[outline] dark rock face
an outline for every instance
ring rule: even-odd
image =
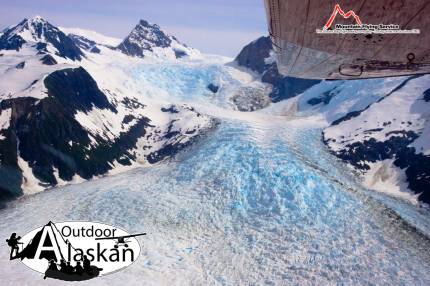
[[[265,63],[265,59],[270,57],[270,52],[272,49],[272,43],[270,37],[260,37],[260,38],[244,47],[235,60],[240,66],[246,67],[260,74],[262,74],[268,69],[269,65]]]
[[[137,119],[132,115],[126,115],[123,119],[122,124],[127,124],[131,122],[135,119]]]
[[[72,34],[67,35],[69,36],[78,47],[85,50],[89,50],[94,46],[96,45],[96,42],[93,41],[81,36]]]
[[[96,46],[95,46],[91,48],[90,51],[91,53],[95,53],[98,54],[102,51]]]
[[[279,73],[276,62],[271,63],[267,63],[266,59],[270,58],[273,48],[271,39],[268,37],[262,37],[244,47],[235,60],[240,66],[246,67],[262,75],[262,81],[273,85],[273,89],[270,95],[273,102],[278,102],[298,95],[314,85],[315,85],[321,82],[318,80],[312,80],[289,77],[285,77],[280,74]]]
[[[10,35],[7,39],[7,35],[5,34],[3,34],[0,38],[0,50],[14,50],[19,51],[19,50],[25,42],[20,36],[14,35]]]
[[[206,87],[213,93],[217,93],[219,89],[219,86],[216,85],[212,83],[211,83]]]
[[[262,77],[262,82],[269,83],[273,85],[275,85],[280,81],[284,79],[284,77],[280,74],[279,73],[276,63],[271,63],[273,64],[268,65],[266,70],[263,72]]]
[[[126,97],[121,101],[122,105],[123,103],[127,108],[132,109],[144,108],[145,106],[145,105],[132,98],[128,98]]]
[[[331,125],[339,125],[341,122],[346,121],[352,118],[359,116],[363,111],[367,109],[370,105],[365,108],[366,109],[354,111],[348,113],[344,116],[338,119],[333,121]]]
[[[144,51],[153,51],[152,47],[158,47],[165,48],[170,46],[172,41],[160,28],[158,25],[154,24],[153,25],[144,20],[140,20],[140,22],[124,40],[117,48],[126,54],[131,56],[144,57]]]
[[[72,40],[56,27],[39,17],[37,17],[29,20],[25,19],[16,26],[6,30],[0,38],[0,49],[13,50],[19,50],[26,41],[18,34],[21,32],[26,31],[31,34],[35,41],[44,43],[46,48],[46,43],[51,43],[57,50],[57,55],[62,57],[69,58],[73,60],[80,60],[83,55],[81,51]]]
[[[424,94],[424,99],[427,103],[428,102],[430,101],[430,89],[428,89],[424,92],[423,96]]]
[[[17,69],[23,69],[25,66],[25,62],[23,62],[25,61],[21,62],[14,67]]]
[[[27,19],[25,19],[22,21],[16,26],[12,28],[5,30],[4,32],[0,37],[0,50],[14,50],[19,51],[19,50],[25,42],[23,38],[18,35],[14,33],[14,28],[20,27],[21,26],[25,26],[27,22]]]
[[[405,173],[408,180],[408,187],[417,194],[420,194],[418,198],[421,201],[426,203],[430,205],[430,156],[426,156],[422,154],[415,154],[415,148],[406,148],[397,154],[396,159],[393,164],[402,169],[406,169]]]
[[[81,67],[77,68],[72,68],[55,71],[45,78],[44,83],[48,90],[49,96],[54,97],[67,109],[70,114],[75,114],[75,112],[79,110],[85,112],[90,111],[94,106],[101,109],[109,109],[114,112],[116,112],[115,107],[109,102],[107,98],[99,89],[96,83],[86,70]]]
[[[418,137],[418,135],[411,131],[406,132],[402,131],[398,131],[399,136],[394,136],[384,142],[377,141],[373,138],[371,138],[362,142],[356,142],[346,145],[345,148],[335,153],[338,157],[359,169],[368,170],[371,168],[363,161],[374,162],[392,158],[403,149],[404,149]],[[329,140],[323,141],[327,144]]]
[[[34,176],[46,186],[51,186],[57,184],[54,169],[58,170],[59,177],[63,180],[70,181],[76,174],[85,179],[89,179],[95,175],[101,175],[112,169],[111,165],[115,160],[125,165],[130,164],[130,160],[135,159],[135,155],[130,150],[134,148],[138,139],[146,134],[146,129],[149,125],[150,120],[144,117],[137,119],[127,132],[123,132],[114,141],[108,141],[100,136],[92,134],[98,145],[93,145],[88,133],[73,116],[77,110],[86,112],[95,107],[115,112],[115,108],[110,104],[106,97],[97,87],[96,83],[83,68],[58,70],[46,77],[44,82],[48,92],[48,97],[38,100],[34,98],[17,98],[0,101],[1,110],[11,109],[10,128],[1,131],[5,139],[0,141],[0,200],[21,195],[22,174],[18,165],[18,153],[32,168]],[[124,118],[127,123],[131,122],[132,118]]]
[[[72,40],[59,30],[53,26],[49,25],[50,28],[55,31],[51,32],[45,33],[45,37],[46,37],[48,42],[52,43],[53,45],[58,51],[57,55],[61,57],[69,58],[73,60],[80,60],[83,55],[80,49],[74,44]],[[56,30],[53,29],[55,28]]]
[[[282,100],[294,97],[304,92],[308,89],[317,84],[320,83],[320,80],[314,80],[297,78],[289,77],[284,77],[284,78],[276,82],[274,86],[273,90],[270,96],[273,102],[278,102]]]
[[[152,164],[159,162],[165,159],[170,157],[175,154],[176,154],[181,150],[191,145],[193,143],[189,141],[185,143],[179,143],[168,144],[164,146],[159,150],[156,152],[150,153],[147,158],[148,162]],[[167,135],[166,133],[166,138],[169,138],[174,136],[178,134],[174,134],[168,133]]]
[[[338,94],[339,93],[334,90],[336,89],[332,89],[323,93],[323,94],[317,97],[311,99],[307,101],[308,104],[313,105],[317,105],[322,103],[325,105],[329,104],[332,98]]]
[[[408,147],[414,140],[418,138],[417,134],[411,131],[396,131],[397,136],[394,136],[383,142],[377,141],[373,138],[360,142],[356,142],[346,145],[344,149],[333,153],[338,157],[355,167],[362,170],[368,170],[371,168],[365,162],[375,162],[387,159],[395,159],[394,165],[402,169],[406,169],[405,171],[407,178],[409,189],[416,193],[421,195],[417,198],[424,203],[430,204],[430,156],[415,153],[415,148]],[[330,140],[323,140],[327,144]]]
[[[407,177],[408,183],[408,187],[412,190],[417,194],[420,194],[418,198],[421,201],[426,203],[430,205],[430,156],[426,156],[422,154],[416,154],[414,148],[406,148],[397,154],[394,164],[402,169],[406,168],[405,172]]]
[[[177,59],[182,58],[187,56],[187,53],[185,51],[174,49],[175,56]]]
[[[175,141],[174,143],[170,143],[166,144],[160,149],[155,152],[149,154],[147,157],[148,162],[152,164],[159,162],[172,157],[182,150],[196,143],[200,139],[206,135],[201,134],[195,137],[191,140],[187,141],[184,143],[180,141]],[[165,135],[164,134],[164,138],[171,138],[178,135],[180,133],[177,131],[173,131],[171,130],[173,126],[173,122],[171,122]],[[216,120],[212,128],[216,129],[219,124]],[[195,130],[192,130],[186,133],[191,134],[195,132]],[[176,109],[173,105],[172,107]],[[194,109],[189,109],[192,110]]]
[[[161,111],[164,112],[173,113],[171,114],[179,113],[178,108],[177,110],[176,106],[172,105],[170,107],[166,108],[162,107],[164,108],[161,108]]]
[[[69,36],[78,47],[84,50],[89,51],[93,53],[100,53],[100,49],[97,48],[97,43],[91,40],[81,36],[72,34],[67,35]]]
[[[35,43],[37,44],[33,46],[38,50],[38,54],[43,54],[48,53],[47,46],[47,44],[45,43],[37,42],[39,43]]]
[[[141,48],[140,45],[133,43],[126,39],[126,40],[119,45],[118,48],[120,50],[124,53],[131,56],[144,57],[144,52],[143,54],[144,49]]]
[[[47,54],[48,55],[43,56],[40,60],[43,64],[48,65],[56,65],[57,63],[57,62],[51,55]]]
[[[53,167],[58,168],[61,179],[70,180],[77,171],[79,163],[79,157],[83,157],[85,152],[76,147],[70,146],[67,142],[72,141],[81,146],[89,146],[90,140],[86,132],[74,118],[73,114],[69,114],[59,100],[54,97],[49,97],[41,100],[39,104],[33,104],[17,119],[16,126],[16,136],[20,143],[19,150],[22,158],[29,163],[33,170],[33,174],[40,180],[49,185],[53,185],[57,183],[53,171]]]
[[[12,109],[12,113],[9,128],[5,130],[0,130],[0,134],[5,138],[0,141],[0,201],[2,201],[14,198],[22,194],[21,186],[22,180],[22,173],[18,165],[17,155],[17,143],[16,132],[14,131],[15,125],[15,119],[20,112],[35,102],[35,99],[25,98],[18,98],[13,100],[7,99],[0,101],[0,114],[8,109]]]

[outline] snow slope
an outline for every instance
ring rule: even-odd
[[[406,133],[410,131],[417,133],[421,133],[430,117],[430,105],[423,101],[423,92],[428,88],[427,84],[430,83],[430,76],[427,75],[422,77],[411,80],[406,85],[380,101],[371,105],[358,116],[345,121],[326,129],[324,134],[329,138],[343,139],[334,141],[330,141],[329,145],[332,150],[337,151],[345,147],[349,142],[353,141],[362,142],[372,137],[377,141],[384,141],[393,137],[400,133]],[[416,150],[420,152],[427,152],[430,150]],[[346,134],[345,130],[350,130]],[[362,107],[357,110],[365,109]]]
[[[366,108],[360,108],[360,113],[349,113],[350,117],[344,117],[324,131],[324,138],[329,148],[340,157],[345,160],[363,173],[365,178],[365,183],[368,187],[384,191],[400,197],[407,197],[412,201],[416,202],[417,198],[429,204],[430,163],[429,148],[428,140],[430,121],[430,103],[424,100],[424,92],[430,88],[430,75],[408,78],[377,101]]]
[[[170,157],[192,143],[204,133],[217,125],[212,118],[202,114],[190,106],[157,99],[156,93],[150,98],[145,96],[143,91],[152,87],[139,85],[128,73],[135,67],[146,64],[150,59],[133,58],[112,47],[116,40],[96,33],[74,29],[63,29],[68,35],[42,18],[37,16],[8,29],[0,39],[1,56],[0,61],[0,175],[7,179],[0,183],[0,197],[16,196],[22,192],[32,193],[60,184],[65,184],[155,163]],[[89,44],[91,49],[82,49]]]
[[[401,77],[378,79],[343,81],[324,81],[309,88],[297,97],[276,104],[261,112],[287,116],[307,118],[313,117],[327,127],[323,130],[323,139],[331,152],[342,160],[361,177],[364,185],[370,189],[389,194],[399,198],[405,199],[415,204],[429,203],[430,165],[429,147],[430,103],[424,99],[424,95],[430,86],[430,79],[428,75],[417,77]]]
[[[94,31],[85,29],[77,28],[72,28],[60,27],[58,28],[66,34],[70,34],[80,36],[86,38],[95,42],[101,45],[107,46],[114,47],[118,46],[121,42],[122,40],[118,38],[106,36]]]

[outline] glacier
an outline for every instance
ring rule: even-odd
[[[308,114],[287,116],[273,111],[286,103],[273,104],[268,109],[250,113],[236,111],[230,97],[245,86],[263,90],[267,87],[249,74],[225,64],[225,59],[209,58],[204,61],[158,62],[122,67],[133,77],[133,85],[142,91],[139,95],[159,101],[192,105],[200,112],[216,117],[221,122],[217,128],[169,161],[74,185],[57,188],[33,195],[19,198],[0,211],[0,236],[7,237],[11,232],[24,233],[51,220],[56,222],[73,220],[101,222],[120,227],[131,233],[146,231],[148,236],[139,239],[142,247],[141,257],[136,263],[123,271],[91,281],[91,285],[117,285],[126,281],[132,285],[187,285],[327,285],[335,283],[342,285],[384,284],[389,285],[426,285],[430,279],[430,225],[428,211],[401,200],[365,190],[343,163],[330,154],[321,140],[321,134],[324,123],[320,117]],[[23,264],[9,262],[2,255],[0,275],[11,277],[10,285],[30,284],[42,279],[39,274],[28,270]],[[220,92],[214,95],[206,89],[211,82],[221,86]],[[59,281],[45,280],[46,285],[59,285]],[[6,254],[6,244],[1,244],[0,249]]]

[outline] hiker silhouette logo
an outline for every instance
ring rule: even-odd
[[[27,267],[44,274],[43,279],[51,278],[67,281],[81,281],[91,279],[121,270],[136,261],[140,252],[139,240],[147,233],[130,234],[119,228],[100,223],[88,222],[63,222],[55,223],[50,221],[45,225],[29,232],[21,237],[14,232],[6,241],[10,249],[10,260],[20,259]]]

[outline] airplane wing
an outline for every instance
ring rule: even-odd
[[[322,0],[318,1],[304,0],[265,0],[266,13],[270,32],[277,56],[278,69],[282,74],[301,78],[324,79],[352,79],[408,75],[430,73],[430,0],[383,0],[377,1],[355,0]],[[337,24],[349,25],[374,24],[390,24],[399,25],[399,29],[408,31],[415,30],[415,33],[391,33],[385,34],[375,33],[347,34],[332,33]],[[317,30],[324,31],[318,34]],[[420,33],[416,35],[418,29]]]

